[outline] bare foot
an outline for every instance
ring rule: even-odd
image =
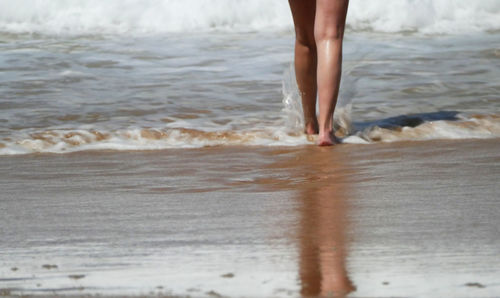
[[[331,146],[339,143],[333,132],[320,132],[317,141],[317,145],[320,146]]]
[[[318,134],[318,125],[317,121],[315,122],[310,122],[306,123],[304,132],[308,135],[311,135]]]

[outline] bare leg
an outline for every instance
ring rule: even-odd
[[[305,0],[289,0],[290,7],[292,12],[295,28],[296,37],[295,48],[295,69],[297,82],[301,95],[304,117],[306,134],[318,134],[318,124],[316,116],[316,107],[317,85],[316,77],[317,71],[317,57],[315,40],[314,35],[314,22],[316,10],[316,6],[315,1]]]
[[[333,133],[333,127],[332,118],[337,100],[339,90],[341,75],[342,51],[342,44],[346,17],[348,5],[348,0],[316,0],[316,14],[315,19],[314,34],[317,47],[318,62],[317,73],[317,81],[319,97],[319,130],[318,145],[323,146],[333,145],[335,141]]]

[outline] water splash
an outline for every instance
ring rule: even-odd
[[[340,136],[345,136],[352,132],[351,117],[352,105],[352,101],[356,94],[356,83],[359,78],[352,75],[352,71],[360,64],[359,61],[346,61],[343,66],[341,86],[335,112],[333,117],[334,129]],[[283,102],[283,111],[285,118],[285,122],[289,130],[295,132],[299,132],[303,130],[304,124],[303,112],[301,103],[300,92],[297,85],[293,63],[284,72],[282,84]]]
[[[303,131],[304,123],[303,113],[300,95],[296,81],[295,73],[294,68],[292,63],[284,72],[282,84],[283,101],[283,106],[284,106],[282,110],[285,118],[285,122],[287,129],[293,132],[299,132]]]

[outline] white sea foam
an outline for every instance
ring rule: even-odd
[[[500,138],[500,117],[497,115],[476,115],[469,117],[459,114],[456,120],[446,120],[428,121],[416,126],[394,126],[386,128],[374,125],[359,131],[350,136],[346,137],[343,141],[344,143],[365,144],[377,142],[417,141],[432,140],[473,139]]]
[[[111,131],[81,128],[72,130],[59,129],[39,131],[20,132],[16,135],[12,135],[9,140],[0,142],[0,155],[6,155],[25,154],[41,152],[52,153],[62,153],[93,150],[153,150],[208,147],[213,146],[298,146],[314,144],[314,139],[301,133],[293,133],[282,127],[271,127],[267,130],[235,131],[206,131],[182,128],[134,128]],[[359,144],[366,144],[382,142],[411,141],[416,141],[444,139],[500,138],[500,117],[496,115],[477,115],[469,117],[461,115],[454,120],[426,121],[416,126],[395,125],[386,128],[375,125],[354,132],[350,135],[342,139],[342,143]]]
[[[66,34],[93,34],[97,33],[114,34],[131,34],[179,32],[192,32],[218,30],[243,31],[270,31],[291,30],[292,22],[287,0],[125,0],[0,0],[0,31],[19,33]],[[347,23],[350,29],[383,32],[395,32],[412,31],[427,34],[454,34],[500,30],[500,0],[352,0],[350,5]]]
[[[349,23],[352,28],[358,30],[370,30],[382,32],[390,32],[413,31],[430,34],[445,34],[449,33],[456,34],[476,32],[493,31],[500,30],[500,1],[496,0],[478,0],[474,1],[462,0],[399,0],[359,1],[351,1],[351,6],[349,14]]]

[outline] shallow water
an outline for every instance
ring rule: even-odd
[[[200,34],[193,33],[127,37],[121,35],[51,36],[24,34],[1,34],[0,112],[0,153],[61,152],[101,149],[130,150],[212,146],[217,145],[298,145],[312,143],[301,132],[302,121],[299,100],[292,68],[293,36],[287,32],[249,33],[213,32]],[[395,141],[409,139],[487,138],[500,136],[500,124],[498,119],[500,82],[496,79],[500,74],[499,34],[482,34],[475,36],[412,36],[365,33],[351,33],[346,38],[343,83],[336,116],[346,121],[341,125],[351,133],[343,142]],[[428,126],[416,127],[424,123]]]

